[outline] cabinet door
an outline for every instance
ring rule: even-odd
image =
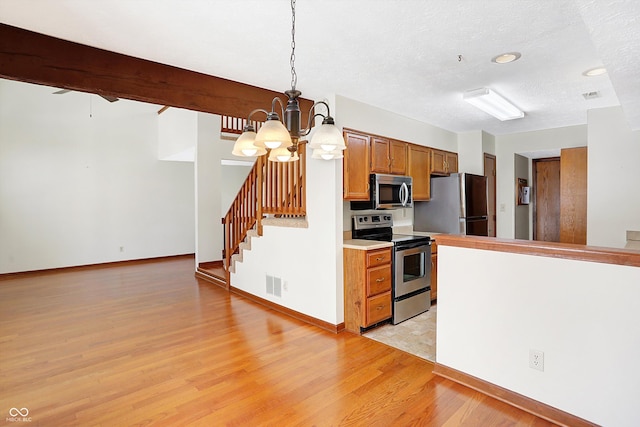
[[[366,312],[365,327],[366,327],[391,317],[391,292],[389,291],[366,299]]]
[[[403,142],[397,141],[392,140],[390,146],[390,173],[393,174],[404,175],[407,173],[407,169],[406,165],[407,161],[407,143]]]
[[[458,171],[458,156],[456,153],[446,152],[445,155],[445,165],[448,173],[457,173]]]
[[[367,251],[366,260],[366,267],[369,268],[381,265],[388,264],[392,263],[391,254],[391,248],[386,248],[384,249]]]
[[[429,148],[412,144],[408,144],[408,173],[413,179],[413,201],[428,201],[430,198],[430,159],[431,153]]]
[[[432,149],[431,154],[431,173],[438,175],[446,175],[447,171],[445,166],[446,164],[446,154],[444,151]]]
[[[344,200],[369,200],[369,177],[370,173],[369,166],[369,136],[356,133],[349,131],[344,131],[345,144],[347,148],[344,152],[343,171],[343,180],[344,184],[343,193]]]
[[[390,147],[390,140],[385,138],[377,137],[371,137],[371,173],[390,173],[390,159],[389,155]]]
[[[366,297],[373,296],[380,293],[391,290],[392,281],[391,264],[385,265],[373,268],[367,270],[367,284]]]

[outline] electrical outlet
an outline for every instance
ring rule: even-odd
[[[283,290],[284,292],[288,292],[288,283],[289,282],[285,281],[283,283]]]
[[[541,350],[529,349],[529,367],[540,371],[544,371],[544,354]]]

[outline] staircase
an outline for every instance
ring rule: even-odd
[[[267,160],[268,154],[258,158],[222,221],[224,232],[223,260],[198,265],[196,276],[229,289],[230,285],[230,274],[235,271],[235,264],[243,260],[243,252],[251,249],[251,240],[263,234],[263,220],[274,221],[285,223],[306,216],[306,141],[299,144],[299,161],[288,163],[271,162]],[[240,134],[245,122],[240,119],[223,117],[221,132],[229,134]]]

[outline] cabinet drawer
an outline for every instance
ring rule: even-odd
[[[391,289],[391,268],[390,264],[372,268],[367,270],[367,296],[372,296]]]
[[[382,294],[367,298],[366,305],[366,326],[382,321],[391,317],[391,292],[389,291]]]
[[[386,249],[372,251],[368,251],[366,256],[367,258],[366,264],[367,268],[391,263],[391,252],[390,248],[384,248]]]

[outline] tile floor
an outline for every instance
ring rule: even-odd
[[[435,362],[436,346],[436,305],[432,305],[429,311],[407,320],[396,325],[386,324],[365,333],[363,336],[384,343],[388,345],[405,351],[427,360]]]

